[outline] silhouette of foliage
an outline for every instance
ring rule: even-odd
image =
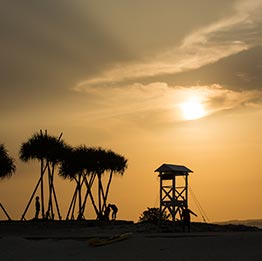
[[[40,132],[34,133],[26,142],[22,143],[19,152],[20,159],[25,162],[37,159],[40,163],[40,177],[33,195],[40,184],[41,194],[42,215],[44,219],[44,206],[44,182],[43,175],[48,172],[49,191],[48,210],[53,208],[52,198],[54,198],[58,210],[58,206],[54,186],[54,175],[55,167],[59,166],[59,175],[66,179],[74,180],[76,183],[75,191],[69,209],[67,219],[70,213],[74,215],[76,199],[78,198],[78,216],[82,218],[88,196],[90,197],[93,206],[98,217],[102,216],[107,206],[107,200],[112,180],[114,174],[118,174],[123,175],[127,167],[127,158],[112,151],[101,148],[88,147],[84,145],[73,148],[60,139],[62,134],[59,137],[48,135],[46,130],[44,133],[41,129]],[[96,197],[92,195],[92,184],[98,185]],[[23,218],[31,202],[31,198],[22,217]]]
[[[165,212],[161,214],[160,210],[161,209],[153,207],[155,208],[146,208],[148,209],[144,211],[139,218],[139,222],[148,222],[156,224],[161,220],[161,221],[168,220],[169,217]]]
[[[81,203],[81,191],[83,182],[83,178],[87,183],[87,177],[90,176],[91,182],[88,182],[90,187],[92,186],[94,178],[97,178],[98,190],[98,207],[95,203],[91,191],[91,187],[88,188],[88,193],[91,197],[94,208],[98,217],[103,216],[103,212],[106,208],[106,203],[113,175],[114,174],[118,174],[122,175],[127,167],[127,159],[120,155],[110,150],[106,150],[100,147],[96,148],[93,147],[79,146],[68,151],[67,155],[62,161],[59,171],[59,175],[65,178],[76,181],[79,198],[79,211],[83,211],[83,207],[84,206],[80,207]],[[109,173],[109,177],[106,184],[103,185],[102,178],[105,173]]]
[[[40,132],[33,134],[32,137],[22,144],[19,151],[19,156],[22,161],[27,162],[35,159],[40,162],[40,179],[33,193],[33,195],[40,184],[41,196],[41,212],[42,218],[46,218],[47,215],[51,214],[52,220],[54,215],[53,210],[53,201],[54,199],[58,214],[60,220],[61,218],[54,186],[54,175],[55,167],[62,161],[70,147],[61,139],[62,133],[59,137],[48,135],[46,130],[44,134],[40,129]],[[46,172],[48,173],[48,184],[49,188],[47,214],[45,211],[45,207],[44,200],[45,202],[44,191],[44,179],[43,177]],[[31,197],[25,211],[22,216],[22,220],[32,200],[32,195]]]
[[[109,150],[107,151],[105,156],[106,156],[104,160],[104,165],[106,170],[111,171],[114,173],[117,173],[123,175],[123,174],[127,167],[127,159],[124,158],[124,156],[117,154],[110,150]]]
[[[57,137],[45,134],[44,135],[41,131],[40,133],[36,133],[26,142],[22,143],[19,153],[20,158],[21,160],[26,162],[30,160],[36,159],[39,160],[46,159],[48,162],[57,163],[62,160],[66,153],[68,149],[68,145],[66,145],[64,141],[58,139]]]
[[[14,159],[10,157],[6,149],[3,144],[0,144],[0,178],[3,179],[7,177],[9,177],[15,172],[16,168],[15,164],[14,163]]]
[[[89,175],[90,174],[95,172],[98,159],[97,153],[95,148],[86,147],[85,145],[69,149],[60,166],[59,173],[59,175],[63,177],[64,178],[68,178],[71,180],[75,179],[79,176]]]

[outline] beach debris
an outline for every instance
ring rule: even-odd
[[[117,234],[110,237],[104,238],[94,238],[89,240],[88,243],[91,246],[101,246],[114,243],[117,242],[130,238],[130,237],[132,234],[131,232],[127,232],[125,233]]]

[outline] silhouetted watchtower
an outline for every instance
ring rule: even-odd
[[[162,164],[159,168],[154,171],[159,172],[160,182],[160,204],[161,216],[166,210],[171,216],[173,221],[177,220],[176,219],[176,215],[182,210],[182,207],[188,207],[188,179],[189,173],[193,172],[193,171],[184,166],[179,165],[167,164]]]

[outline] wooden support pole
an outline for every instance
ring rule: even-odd
[[[9,216],[7,212],[1,203],[0,202],[0,206],[3,211],[10,222],[12,220],[10,216]]]
[[[74,220],[74,215],[75,209],[77,198],[77,189],[76,191],[75,198],[73,202],[71,216],[71,220]]]
[[[43,180],[44,172],[45,172],[43,168],[44,163],[42,158],[41,160],[41,174],[40,178],[41,194],[41,208],[42,216],[43,220],[45,218],[45,214],[44,199],[44,178]]]
[[[185,178],[185,196],[186,206],[188,209],[188,176],[186,173]]]
[[[172,203],[171,201],[172,207],[172,220],[174,223],[175,219],[175,214],[177,213],[175,213],[176,197],[175,193],[176,189],[175,190],[176,186],[176,182],[175,178],[177,177],[173,176],[172,183]]]
[[[78,180],[77,186],[78,192],[78,212],[77,219],[80,219],[80,215],[82,204],[81,188],[81,175],[79,175]]]
[[[25,218],[25,216],[31,203],[36,192],[40,184],[45,171],[47,167],[47,165],[46,165],[43,172],[42,172],[38,181],[32,194],[26,207],[22,215],[21,220],[24,220]]]
[[[21,220],[25,220],[25,216],[30,205],[36,192],[41,181],[41,175],[37,183],[37,185],[36,185],[34,190],[25,209],[22,215]]]
[[[76,199],[77,192],[77,188],[76,188],[73,195],[69,208],[67,213],[66,220],[68,220],[71,212],[71,209],[74,207],[72,206],[76,203],[74,203]]]
[[[87,190],[85,196],[81,209],[81,216],[83,216],[85,209],[86,204],[88,196],[90,195],[91,200],[93,205],[94,205],[92,200],[93,196],[92,198],[91,188],[95,179],[95,175],[94,172],[90,178],[89,182],[88,183],[87,176],[88,175],[84,175],[83,180],[83,182],[85,182]]]
[[[159,220],[161,221],[162,216],[163,212],[163,201],[162,196],[163,196],[162,192],[163,188],[163,183],[161,173],[160,174],[160,215]]]
[[[95,201],[92,194],[90,182],[88,183],[87,179],[85,179],[85,183],[87,187],[87,191],[89,191],[90,198],[95,211],[97,216],[99,215],[99,211],[95,203]],[[94,177],[95,179],[95,176]],[[93,184],[93,181],[92,182]]]
[[[56,194],[54,186],[52,186],[54,198],[55,202],[58,215],[59,220],[63,219],[62,218],[60,212],[58,203]]]

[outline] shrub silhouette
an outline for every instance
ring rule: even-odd
[[[148,209],[144,211],[139,218],[139,222],[148,222],[156,224],[157,223],[160,221],[168,220],[169,216],[165,212],[161,214],[160,208],[155,208],[156,207],[152,208],[146,208]]]

